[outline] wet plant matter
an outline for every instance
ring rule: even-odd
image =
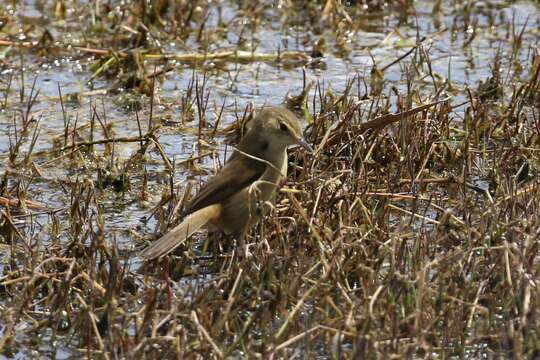
[[[380,1],[322,2],[180,1],[93,2],[85,5],[67,1],[37,2],[32,8],[14,1],[0,5],[0,108],[0,245],[3,250],[0,295],[1,322],[0,347],[3,356],[117,358],[286,358],[491,357],[536,358],[540,351],[538,307],[539,245],[540,53],[538,49],[539,5],[452,1],[387,3]],[[176,216],[208,174],[213,174],[230,154],[252,112],[265,103],[284,103],[306,121],[305,135],[315,149],[313,155],[291,149],[289,176],[270,215],[250,232],[251,257],[238,256],[230,239],[204,231],[165,259],[142,264],[136,253],[177,221]]]

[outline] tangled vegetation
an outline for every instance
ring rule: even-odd
[[[540,356],[540,182],[540,66],[538,1],[516,4],[453,0],[429,2],[397,1],[189,1],[185,0],[77,1],[36,1],[32,8],[13,0],[0,5],[0,249],[0,353],[5,357],[100,358],[482,358],[536,358]],[[143,264],[136,254],[177,220],[176,215],[206,176],[218,170],[256,108],[278,99],[305,120],[305,136],[315,149],[312,155],[291,149],[289,176],[270,215],[250,232],[251,257],[241,257],[222,235],[202,233],[164,259]],[[345,75],[334,71],[333,67],[356,70]],[[529,18],[517,16],[527,9]]]

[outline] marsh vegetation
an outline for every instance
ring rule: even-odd
[[[9,1],[0,2],[0,353],[7,358],[231,358],[536,358],[540,356],[540,183],[540,6],[538,1],[269,1],[233,0]],[[254,109],[283,103],[304,119],[304,135],[316,150],[311,155],[291,149],[288,179],[271,214],[250,233],[251,257],[240,257],[227,239],[203,232],[162,260],[143,263],[136,254],[178,220],[175,216],[208,175],[215,173],[231,152]]]

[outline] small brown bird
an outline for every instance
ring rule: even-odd
[[[281,107],[265,107],[247,125],[247,131],[232,155],[219,172],[208,180],[180,216],[184,218],[182,222],[141,252],[140,256],[146,259],[154,259],[169,253],[202,227],[208,224],[234,236],[239,244],[243,244],[243,239],[247,230],[259,220],[261,214],[257,204],[272,200],[281,180],[287,176],[287,148],[291,145],[297,144],[312,152],[311,147],[304,140],[298,118],[290,111]]]

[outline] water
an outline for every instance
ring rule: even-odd
[[[183,123],[181,101],[195,76],[201,81],[205,76],[209,107],[205,115],[210,124],[214,124],[221,106],[225,102],[222,128],[234,122],[238,110],[240,117],[247,105],[281,104],[287,94],[298,94],[303,88],[305,70],[306,82],[317,82],[339,94],[350,79],[358,76],[360,93],[352,93],[361,97],[365,95],[364,80],[369,88],[371,70],[375,64],[381,69],[406,53],[418,38],[426,37],[425,49],[431,60],[432,70],[441,85],[447,78],[459,90],[452,94],[452,104],[459,104],[467,98],[465,87],[474,88],[491,76],[496,53],[501,55],[501,74],[504,79],[516,63],[529,63],[533,49],[524,47],[516,54],[518,61],[513,61],[512,43],[523,27],[523,44],[539,47],[540,9],[537,2],[529,1],[510,2],[506,1],[473,2],[470,19],[465,18],[463,9],[446,0],[440,13],[432,14],[433,1],[416,1],[416,14],[398,17],[399,11],[366,12],[359,7],[346,9],[353,21],[342,23],[339,37],[332,28],[319,27],[309,10],[297,9],[293,14],[277,6],[267,8],[255,33],[245,28],[250,22],[238,16],[239,10],[232,1],[217,2],[209,13],[202,41],[194,33],[185,40],[159,41],[164,52],[201,52],[207,47],[212,52],[236,49],[241,35],[243,50],[255,47],[257,52],[296,51],[311,53],[313,44],[322,38],[326,40],[326,50],[321,60],[305,67],[269,62],[209,62],[196,68],[188,64],[169,62],[173,69],[155,82],[154,119],[165,119],[175,125],[161,127],[158,137],[166,155],[177,163],[197,155],[198,116],[195,111],[194,120]],[[70,187],[75,181],[97,180],[96,163],[106,163],[110,156],[102,156],[105,146],[95,146],[97,156],[88,155],[85,161],[75,161],[51,151],[53,142],[63,139],[64,120],[59,99],[58,85],[63,95],[71,95],[72,100],[64,103],[67,117],[79,127],[89,123],[92,105],[115,137],[137,137],[139,130],[134,111],[124,105],[127,95],[142,105],[139,114],[145,133],[150,112],[150,99],[122,88],[112,91],[118,81],[117,77],[99,77],[89,84],[97,57],[81,50],[54,52],[53,45],[85,45],[83,24],[88,25],[86,2],[67,5],[65,20],[54,18],[49,4],[38,1],[24,1],[16,6],[5,4],[0,6],[12,21],[0,30],[0,39],[17,38],[27,42],[47,28],[54,39],[47,57],[28,51],[19,52],[14,48],[0,47],[0,90],[12,81],[5,108],[0,112],[0,175],[7,171],[10,145],[15,139],[14,113],[19,130],[34,78],[39,94],[30,114],[34,120],[30,125],[18,161],[25,157],[38,118],[41,131],[33,152],[42,152],[32,158],[43,176],[34,176],[24,167],[17,176],[10,176],[10,188],[20,181],[28,193],[27,197],[51,210],[70,206]],[[167,173],[159,152],[152,150],[147,153],[148,201],[141,201],[139,197],[142,186],[142,171],[139,167],[130,172],[130,191],[122,195],[109,189],[95,191],[104,215],[107,239],[116,239],[122,249],[132,249],[135,245],[131,229],[143,235],[155,233],[155,220],[145,221],[167,187]],[[394,96],[393,87],[402,94],[407,94],[407,81],[403,70],[411,65],[411,55],[384,71],[383,95]],[[211,155],[197,164],[203,169],[195,175],[187,167],[177,166],[174,173],[174,183],[182,190],[188,178],[203,179],[217,167]],[[41,213],[28,222],[28,217],[20,217],[20,230],[47,238],[46,226],[51,223],[51,216]],[[424,103],[437,92],[425,68],[419,68],[415,86]],[[120,165],[139,149],[138,143],[117,143],[114,148],[115,160]],[[224,154],[224,136],[217,136],[215,146]],[[63,227],[67,227],[67,211],[57,213]],[[77,142],[89,140],[87,130],[81,129]],[[146,61],[146,70],[150,73],[161,65]],[[456,121],[460,121],[465,107],[454,109]],[[109,16],[121,14],[119,7],[113,6]],[[103,138],[101,125],[97,124],[96,138]],[[24,100],[20,102],[21,85],[24,84]],[[475,34],[466,23],[477,24]],[[0,103],[4,103],[4,91],[0,91]],[[24,80],[21,79],[21,63],[24,68]],[[56,357],[69,357],[69,351]],[[224,29],[219,20],[230,25]],[[530,75],[523,72],[522,79]]]
[[[320,66],[305,68],[307,81],[318,81],[337,93],[343,90],[348,80],[357,75],[369,85],[369,73],[375,62],[380,69],[406,52],[416,41],[416,36],[427,37],[425,48],[431,59],[433,72],[453,82],[458,88],[473,87],[490,76],[495,54],[501,49],[503,70],[507,66],[511,50],[512,32],[517,33],[525,26],[523,44],[538,44],[537,32],[540,14],[537,4],[525,1],[510,4],[503,2],[476,2],[470,18],[478,24],[475,36],[468,46],[463,46],[473,32],[463,31],[465,20],[460,9],[447,1],[440,14],[432,15],[432,1],[419,1],[416,6],[417,14],[403,19],[396,18],[395,12],[368,14],[359,9],[350,11],[354,21],[343,37],[350,52],[345,56],[339,56],[335,35],[328,29],[317,35],[300,25],[307,15],[300,10],[296,15],[298,21],[283,27],[277,22],[284,13],[278,8],[268,10],[268,22],[260,26],[257,32],[247,37],[247,41],[257,45],[257,52],[294,51],[310,52],[315,39],[325,38],[327,50]],[[117,105],[126,91],[104,94],[118,79],[99,77],[91,88],[86,81],[92,74],[90,67],[95,60],[93,56],[75,51],[72,55],[62,51],[59,58],[41,58],[25,51],[22,61],[14,48],[6,55],[0,78],[4,88],[12,75],[12,84],[6,107],[0,115],[0,160],[6,167],[10,135],[13,142],[13,113],[24,108],[34,77],[39,95],[32,111],[32,117],[40,120],[41,132],[34,151],[49,151],[54,138],[62,138],[64,123],[58,96],[58,84],[63,94],[78,94],[79,102],[65,103],[67,115],[73,123],[76,116],[79,126],[88,123],[92,104],[111,127],[115,137],[134,136],[139,134],[134,112]],[[234,63],[206,64],[207,90],[210,96],[206,118],[213,123],[223,102],[225,106],[222,127],[235,121],[234,110],[242,111],[249,103],[258,106],[281,103],[286,94],[299,94],[303,85],[303,73],[301,67],[286,67],[276,63],[254,62],[240,64]],[[193,76],[193,69],[190,65],[173,63],[174,69],[156,83],[154,117],[162,117],[178,122],[181,111],[180,98],[185,95]],[[80,8],[68,9],[67,20],[55,23],[46,9],[39,2],[28,1],[15,8],[6,6],[12,12],[19,27],[46,21],[56,42],[63,44],[74,42],[81,30],[78,21],[83,12]],[[29,188],[30,198],[54,208],[62,205],[58,199],[67,199],[53,180],[97,179],[90,163],[87,169],[70,169],[68,161],[59,160],[41,168],[51,181],[33,182]],[[178,162],[197,154],[196,142],[197,124],[196,120],[179,127],[165,127],[160,132],[160,140],[168,157]],[[100,194],[109,208],[119,210],[108,225],[115,229],[129,228],[139,223],[139,219],[149,211],[129,198],[121,199],[114,192],[105,191]],[[402,69],[410,64],[410,56],[385,71],[385,95],[392,86],[402,93],[407,91]],[[239,38],[238,28],[231,27],[209,47],[215,51],[233,49]],[[117,161],[125,160],[138,149],[138,143],[119,143],[114,146]],[[432,80],[426,73],[418,88],[426,103],[434,91]],[[234,21],[237,9],[226,1],[220,5],[222,22]],[[157,174],[165,170],[156,151],[150,153],[151,162],[146,165],[147,171]],[[142,105],[140,112],[144,130],[149,114],[149,97],[134,95]],[[208,17],[207,30],[218,27],[219,10],[215,6]],[[25,102],[19,102],[21,60],[24,64]],[[186,47],[173,41],[164,45],[165,51],[183,52]],[[175,172],[175,183],[182,183],[188,174],[182,167]],[[47,154],[32,158],[38,164],[47,164],[53,156]],[[192,35],[186,42],[187,49],[198,49],[199,45]],[[530,50],[525,49],[518,54],[522,62],[529,61]],[[210,172],[214,163],[207,157],[202,165]],[[454,95],[454,103],[461,102],[466,94],[459,92]],[[194,73],[202,82],[203,72],[199,67]],[[68,36],[63,30],[64,25],[72,30]],[[24,148],[28,148],[31,131]],[[153,65],[147,62],[147,68],[152,69]]]

